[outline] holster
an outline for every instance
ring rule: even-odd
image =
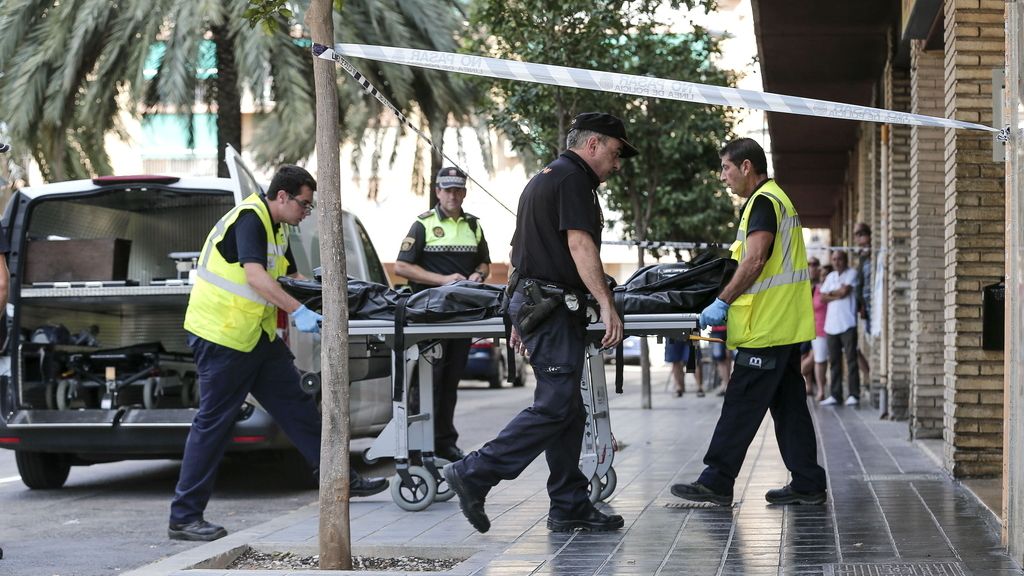
[[[526,335],[533,332],[540,325],[560,306],[565,305],[561,297],[545,295],[537,283],[527,280],[524,284],[524,290],[528,300],[520,307],[517,318],[521,335]]]

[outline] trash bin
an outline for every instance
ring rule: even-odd
[[[988,285],[983,288],[982,333],[982,346],[983,350],[998,351],[1004,350],[1004,313],[1005,291],[1005,279],[1001,279],[999,283]]]

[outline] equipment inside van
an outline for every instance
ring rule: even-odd
[[[179,457],[196,411],[201,386],[183,325],[196,257],[213,225],[239,201],[260,187],[233,150],[228,152],[232,178],[182,178],[163,176],[110,177],[57,183],[16,191],[2,218],[10,243],[10,335],[0,360],[0,447],[15,450],[19,472],[29,488],[57,488],[64,484],[71,466],[126,459]],[[389,357],[385,351],[379,361],[366,341],[352,343],[353,377],[351,403],[352,436],[377,434],[390,418]],[[287,438],[251,397],[240,408],[229,451],[279,450],[294,453]],[[355,216],[345,213],[343,223],[349,273],[366,281],[388,282],[366,232]],[[319,336],[296,331],[283,311],[278,314],[278,333],[294,352],[305,392],[317,396],[319,377]],[[314,217],[288,234],[299,272],[308,275],[319,262],[319,239]],[[308,484],[312,476],[300,469],[294,475]]]

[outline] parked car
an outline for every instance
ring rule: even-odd
[[[491,388],[501,388],[507,379],[508,369],[507,349],[504,343],[498,338],[482,338],[473,340],[463,376],[463,380],[483,380],[488,382]],[[527,363],[525,359],[518,355],[514,355],[514,373],[512,381],[512,387],[520,387],[524,385],[524,381]]]
[[[196,410],[200,385],[182,324],[190,290],[189,271],[211,227],[239,200],[260,188],[236,154],[228,153],[232,178],[183,178],[160,176],[111,177],[55,183],[16,191],[1,220],[10,242],[10,331],[0,359],[0,447],[15,451],[19,474],[29,488],[57,488],[63,485],[72,466],[127,459],[180,457]],[[354,436],[376,435],[391,418],[389,353],[354,339],[351,348],[351,431]],[[251,396],[240,408],[229,451],[281,450],[285,454],[297,454],[269,416]],[[387,277],[358,218],[344,215],[349,275],[386,284]],[[319,336],[299,333],[281,311],[277,328],[294,352],[306,391],[315,395],[319,380]],[[314,226],[290,231],[299,271],[308,275],[318,259],[319,240]]]
[[[628,336],[622,340],[623,352],[623,364],[638,365],[641,363],[641,337],[637,336]],[[613,348],[603,351],[606,362],[614,362],[616,358],[616,350]]]

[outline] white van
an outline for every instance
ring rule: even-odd
[[[190,290],[189,267],[218,218],[259,186],[232,150],[228,153],[233,178],[183,178],[160,176],[126,176],[64,182],[22,189],[13,195],[1,220],[10,244],[8,263],[11,274],[8,331],[0,358],[0,448],[15,450],[19,474],[29,488],[58,488],[64,484],[71,466],[127,459],[180,457],[196,409],[197,393],[196,371],[182,325]],[[350,344],[352,436],[376,435],[391,418],[389,353],[357,340]],[[229,451],[294,450],[266,412],[251,398],[241,407]],[[360,221],[346,212],[344,224],[348,272],[352,277],[387,284],[386,274]],[[279,333],[288,340],[303,376],[303,389],[314,396],[319,390],[319,336],[299,333],[282,311],[279,315]],[[291,245],[300,272],[307,276],[319,262],[319,237],[312,217],[298,229],[290,230]]]

